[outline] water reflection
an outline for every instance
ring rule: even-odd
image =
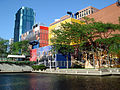
[[[60,75],[48,74],[32,73],[15,73],[13,74],[0,74],[0,90],[119,90],[120,88],[120,76],[115,76],[103,77],[87,76],[70,75]]]

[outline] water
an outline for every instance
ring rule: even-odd
[[[120,76],[108,76],[104,77],[94,76],[86,76],[70,75],[62,75],[48,74],[32,73],[10,73],[8,74],[0,74],[0,90],[120,90]]]

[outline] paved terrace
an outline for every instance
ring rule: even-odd
[[[42,71],[41,70],[37,71],[31,71],[34,72],[43,73],[56,74],[67,74],[80,75],[93,76],[105,76],[116,75],[120,75],[120,68],[111,68],[107,69],[99,69],[101,70],[97,69],[56,69],[58,70],[53,69],[49,69]]]

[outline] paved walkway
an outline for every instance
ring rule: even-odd
[[[115,68],[113,69],[100,69],[102,70],[96,69],[58,69],[56,70],[52,69],[48,69],[44,71],[38,70],[40,71],[31,71],[34,72],[44,73],[48,73],[53,74],[51,73],[56,74],[74,74],[72,75],[76,74],[74,75],[80,75],[93,76],[105,76],[116,75],[120,75],[120,69],[119,68]]]

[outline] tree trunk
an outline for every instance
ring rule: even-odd
[[[94,54],[94,50],[93,53],[93,65],[95,69],[95,63]]]
[[[109,56],[109,52],[107,55],[108,67],[110,67],[110,63]]]

